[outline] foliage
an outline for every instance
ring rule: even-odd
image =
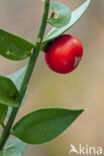
[[[13,123],[17,113],[21,105],[24,101],[26,96],[27,87],[32,74],[33,68],[34,70],[35,63],[38,57],[40,50],[44,51],[48,43],[62,34],[72,27],[75,23],[79,21],[79,20],[90,4],[91,0],[87,0],[78,8],[71,13],[70,9],[65,5],[60,3],[47,0],[43,0],[44,2],[44,12],[41,24],[35,45],[13,34],[2,29],[0,29],[0,55],[8,59],[17,61],[25,59],[30,58],[28,63],[26,66],[9,76],[8,77],[0,76],[0,123],[4,129],[2,135],[0,139],[0,156],[22,156],[24,151],[27,147],[27,144],[39,144],[44,143],[51,140],[55,138],[62,133],[65,129],[71,125],[74,121],[85,109],[79,110],[74,110],[59,108],[46,108],[34,111],[26,115],[21,119],[13,126]],[[53,28],[47,35],[43,41],[43,36],[48,22]],[[11,133],[12,134],[20,139],[7,140]],[[8,118],[6,125],[4,125],[4,121],[7,116]],[[48,19],[49,8],[51,11],[51,15]]]
[[[19,138],[25,142],[29,144],[39,144],[44,143],[53,139],[60,135],[70,124],[85,110],[72,110],[56,108],[48,108],[46,109],[41,109],[28,114],[25,116],[18,122],[16,124],[13,128],[12,134]]]

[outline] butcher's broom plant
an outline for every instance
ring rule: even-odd
[[[87,0],[80,6],[75,10],[72,13],[69,8],[63,4],[51,0],[43,0],[44,9],[40,26],[39,30],[37,34],[36,40],[34,44],[29,42],[24,39],[2,29],[0,29],[0,55],[10,60],[18,61],[23,60],[29,58],[29,60],[25,67],[22,68],[11,75],[7,77],[0,75],[0,124],[3,128],[2,133],[0,139],[0,156],[22,156],[29,143],[30,144],[35,144],[33,145],[45,143],[52,140],[58,136],[72,124],[76,119],[85,109],[77,109],[53,108],[42,108],[31,112],[22,117],[18,122],[14,124],[15,119],[17,114],[20,109],[22,104],[23,104],[27,94],[30,80],[37,60],[40,52],[44,52],[46,61],[47,65],[48,63],[49,68],[58,73],[62,73],[63,74],[68,73],[74,70],[78,65],[83,53],[83,48],[81,42],[75,37],[71,35],[67,34],[63,34],[72,27],[78,22],[81,17],[87,9],[91,1],[92,0]],[[44,36],[47,24],[51,24],[52,28],[45,38]],[[15,139],[9,140],[10,135],[15,136]],[[48,15],[50,11],[50,16]]]

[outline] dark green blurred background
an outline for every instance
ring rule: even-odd
[[[84,48],[84,55],[82,60],[78,68],[73,72],[67,75],[63,75],[57,74],[48,69],[45,63],[44,59],[44,55],[45,54],[41,53],[37,62],[36,67],[31,80],[29,89],[29,93],[25,105],[21,109],[17,116],[17,120],[25,114],[37,108],[44,107],[55,107],[78,108],[88,108],[88,110],[81,115],[73,124],[70,128],[66,130],[63,134],[54,140],[48,143],[42,145],[30,146],[25,153],[24,156],[69,156],[70,144],[74,144],[77,148],[80,143],[84,146],[87,144],[90,146],[102,146],[104,149],[104,98],[104,35],[104,0],[92,0],[92,3],[88,10],[77,24],[67,32],[78,37],[83,44]],[[40,22],[43,9],[43,5],[41,0],[0,0],[0,27],[25,38],[32,42],[34,42],[38,29]],[[0,74],[8,75],[25,65],[28,60],[24,61],[16,62],[8,60],[0,56]],[[76,8],[85,1],[83,0],[57,0],[63,3],[70,7],[71,11]],[[75,154],[71,154],[71,156],[75,156]],[[48,26],[47,32],[50,28]]]

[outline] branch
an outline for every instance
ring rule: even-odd
[[[20,106],[25,94],[27,88],[31,77],[33,71],[35,66],[36,61],[38,57],[40,50],[40,49],[42,42],[46,27],[47,23],[47,20],[49,9],[50,0],[46,0],[45,2],[44,11],[41,24],[40,27],[36,40],[35,47],[33,51],[32,56],[30,58],[27,68],[24,78],[22,82],[21,88],[20,90],[20,94],[18,98],[16,99],[19,104],[19,107],[15,108],[13,108],[9,118],[5,127],[3,131],[2,135],[0,139],[0,150],[1,152],[10,134],[11,129],[17,114],[19,110]]]

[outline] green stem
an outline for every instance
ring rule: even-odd
[[[11,129],[15,119],[20,107],[21,103],[23,99],[28,85],[33,71],[34,67],[40,51],[40,49],[42,42],[46,27],[47,23],[47,19],[49,10],[49,6],[50,0],[46,0],[45,2],[44,11],[43,15],[42,20],[39,31],[36,41],[35,47],[33,51],[32,56],[30,58],[27,68],[24,78],[22,82],[21,88],[20,90],[20,94],[18,98],[17,97],[18,104],[19,102],[19,107],[15,108],[13,108],[9,118],[6,125],[4,130],[3,131],[2,135],[0,139],[0,150],[2,150],[3,149],[6,142],[10,134]]]

